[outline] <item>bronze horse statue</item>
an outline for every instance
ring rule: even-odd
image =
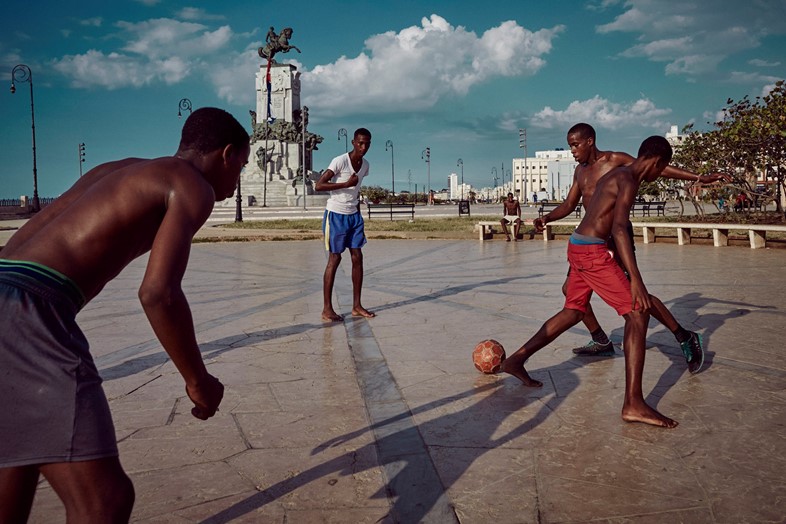
[[[281,52],[286,53],[293,49],[300,53],[300,49],[293,45],[288,44],[293,32],[292,28],[284,28],[280,35],[276,35],[272,28],[271,28],[266,38],[267,42],[264,47],[257,48],[259,56],[270,61],[276,63],[273,58],[275,54]]]

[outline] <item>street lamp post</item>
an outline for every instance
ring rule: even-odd
[[[341,137],[343,136],[345,140],[345,152],[348,152],[348,139],[347,130],[344,128],[340,128],[338,131],[338,140],[340,141]]]
[[[428,185],[427,200],[427,204],[430,205],[432,204],[431,197],[430,174],[430,147],[427,147],[422,153],[422,159],[424,159],[427,164],[427,179]]]
[[[81,177],[83,173],[82,165],[85,161],[85,143],[81,143],[78,145],[79,165],[79,175],[81,179]]]
[[[527,169],[527,132],[526,128],[519,128],[519,147],[523,149],[524,153],[524,171],[522,174],[522,181],[523,201],[527,203],[527,180],[528,176]]]
[[[391,154],[391,168],[392,188],[392,192],[394,198],[395,196],[395,188],[394,165],[394,150],[393,143],[390,139],[386,141],[385,150],[387,151],[389,147]]]
[[[463,169],[463,161],[460,157],[457,162],[457,166],[461,166],[461,199],[463,202],[464,198],[464,190]]]
[[[187,111],[191,114],[192,110],[192,102],[187,98],[183,98],[179,101],[178,108],[178,117],[182,117],[182,112]]]
[[[307,175],[306,170],[306,146],[307,142],[306,139],[308,112],[309,111],[308,107],[304,105],[302,111],[302,134],[303,156],[302,166],[303,188],[303,209],[306,210],[306,179]]]
[[[495,198],[499,195],[496,194],[499,193],[496,191],[497,185],[497,180],[498,182],[499,178],[497,175],[497,171],[496,167],[493,166],[491,169],[492,177],[494,185],[495,191],[494,190],[495,196],[494,194]],[[504,180],[503,182],[503,190],[504,188]]]
[[[18,64],[12,70],[12,80],[10,90],[13,95],[16,91],[15,82],[29,82],[30,86],[30,99],[31,111],[32,133],[33,171],[33,202],[32,200],[33,211],[38,212],[40,209],[40,203],[38,194],[37,175],[36,142],[35,130],[34,109],[33,84],[32,72],[28,65]]]

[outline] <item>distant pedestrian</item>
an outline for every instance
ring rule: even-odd
[[[332,305],[332,296],[336,272],[341,261],[341,254],[349,248],[352,264],[353,303],[351,315],[369,318],[376,316],[361,305],[361,294],[364,270],[362,248],[367,242],[364,231],[364,221],[359,209],[359,195],[362,182],[369,172],[369,163],[364,157],[371,145],[371,132],[364,128],[360,128],[355,131],[352,142],[353,150],[333,159],[328,167],[321,175],[315,186],[316,191],[330,191],[330,196],[327,202],[323,220],[323,230],[328,259],[323,279],[323,309],[321,317],[323,321],[342,321],[343,317],[336,312]]]
[[[509,243],[511,240],[507,227],[508,225],[512,225],[514,230],[514,240],[519,241],[519,232],[521,224],[521,210],[519,200],[514,200],[513,193],[509,192],[506,200],[503,201],[503,217],[500,222],[500,223]]]
[[[185,391],[193,403],[192,414],[203,421],[215,414],[223,395],[223,385],[206,371],[196,339],[190,308],[181,287],[193,236],[211,214],[214,203],[232,195],[249,154],[249,133],[227,112],[214,108],[202,108],[191,113],[184,125],[179,147],[174,156],[151,159],[131,158],[102,164],[89,171],[68,190],[14,233],[0,254],[0,396],[5,404],[0,419],[0,523],[26,522],[41,474],[65,504],[67,522],[128,522],[134,501],[134,487],[121,467],[110,410],[87,340],[74,320],[78,312],[135,258],[150,251],[146,269],[138,294],[145,313],[162,346],[185,381]]]

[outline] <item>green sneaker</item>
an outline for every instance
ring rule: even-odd
[[[699,372],[703,365],[704,361],[704,352],[702,344],[702,338],[701,334],[691,331],[689,339],[681,343],[680,346],[688,364],[688,369],[691,374],[695,374]]]
[[[577,347],[572,349],[573,353],[580,356],[613,356],[615,352],[613,343],[610,341],[606,344],[600,344],[593,340],[583,346]]]

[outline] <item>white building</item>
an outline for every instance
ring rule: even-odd
[[[471,184],[462,184],[459,180],[459,176],[455,173],[451,173],[448,177],[448,181],[449,199],[455,201],[469,199],[469,195],[472,190]]]
[[[681,135],[678,130],[678,125],[672,125],[669,132],[666,133],[665,137],[674,150],[678,149],[678,147],[682,146],[686,135]]]
[[[559,200],[563,199],[570,187],[574,170],[577,165],[569,150],[557,149],[536,152],[535,157],[523,158],[514,158],[512,162],[512,170],[514,193],[523,202],[531,201],[533,193],[542,190],[548,192],[550,200]]]

